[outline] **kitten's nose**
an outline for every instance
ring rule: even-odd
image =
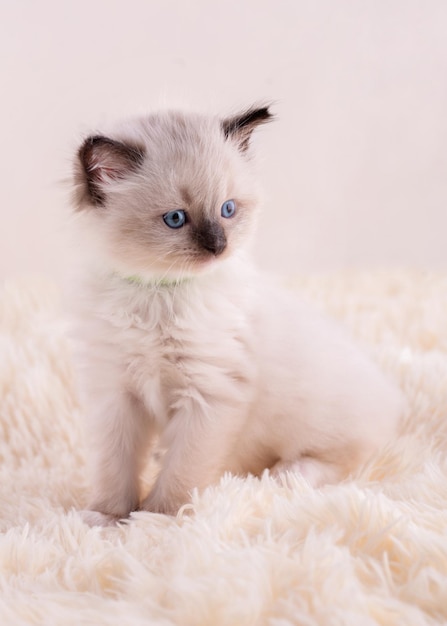
[[[216,221],[206,220],[200,224],[200,226],[194,231],[194,235],[197,242],[202,248],[217,256],[221,254],[225,249],[227,245],[227,239],[223,228],[220,223]]]

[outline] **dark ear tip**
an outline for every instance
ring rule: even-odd
[[[86,166],[89,161],[91,156],[91,151],[98,145],[103,144],[108,140],[104,137],[99,135],[93,135],[95,136],[90,136],[85,139],[78,150],[78,156],[82,164]]]
[[[108,154],[122,160],[123,163],[129,165],[131,168],[137,166],[143,161],[145,154],[144,147],[120,142],[102,135],[91,135],[84,140],[78,151],[78,157],[85,168],[88,169],[91,164],[91,160],[95,153],[99,155],[103,154]]]
[[[78,154],[81,159],[82,160],[89,155],[90,155],[91,151],[98,147],[113,146],[115,142],[102,135],[93,135],[87,137],[83,142],[78,150]]]
[[[86,138],[82,146],[88,147],[103,146],[114,146],[118,145],[118,142],[102,135],[93,135]]]
[[[264,121],[273,121],[277,118],[276,114],[272,113],[270,109],[273,104],[269,103],[259,107],[253,107],[253,108],[257,113],[259,117],[259,119],[264,119]]]
[[[221,127],[226,139],[232,138],[238,144],[239,148],[242,152],[246,152],[252,131],[258,126],[272,121],[275,117],[269,108],[271,106],[268,102],[261,105],[255,105],[239,114],[221,121]]]

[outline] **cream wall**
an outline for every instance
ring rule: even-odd
[[[267,198],[256,251],[262,265],[284,272],[357,267],[409,266],[447,269],[447,4],[444,0],[229,0],[216,2],[201,0],[116,1],[4,0],[0,6],[1,138],[0,278],[38,271],[60,279],[68,259],[65,230],[69,192],[63,181],[69,173],[71,156],[81,136],[122,115],[144,112],[164,104],[223,113],[263,98],[276,100],[277,123],[259,133],[256,143],[263,156],[261,171]]]

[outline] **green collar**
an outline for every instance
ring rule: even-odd
[[[192,279],[188,277],[181,279],[160,279],[146,280],[140,276],[136,275],[124,276],[118,275],[121,279],[130,284],[147,287],[174,287],[189,281]]]

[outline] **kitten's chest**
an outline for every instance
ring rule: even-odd
[[[125,371],[126,385],[143,400],[145,405],[152,415],[164,421],[168,414],[172,396],[175,390],[185,386],[185,373],[182,368],[187,350],[186,341],[180,339],[171,324],[163,324],[149,330],[137,324],[132,329],[132,339],[121,354]],[[189,341],[191,350],[194,350],[195,339],[192,332]]]
[[[186,297],[175,302],[155,300],[144,307],[126,312],[126,323],[121,325],[118,341],[120,346],[127,386],[139,396],[153,415],[164,421],[169,418],[170,408],[182,393],[191,388],[199,389],[206,384],[206,380],[222,371],[234,372],[246,358],[248,323],[246,313],[240,305],[221,293],[196,298]]]

